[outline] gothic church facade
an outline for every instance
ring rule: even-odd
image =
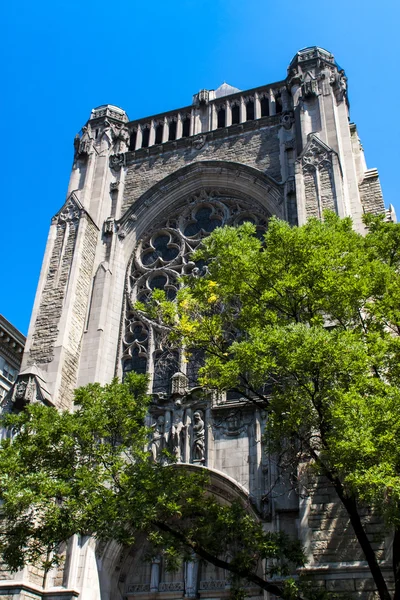
[[[224,498],[241,497],[250,501],[270,529],[287,531],[301,538],[309,558],[307,569],[329,590],[365,591],[367,568],[347,526],[339,534],[334,528],[341,511],[328,489],[317,490],[314,496],[302,497],[286,488],[284,481],[274,486],[276,466],[261,448],[266,415],[256,407],[249,407],[233,394],[207,397],[196,387],[197,360],[183,361],[178,351],[166,353],[158,327],[135,312],[134,302],[146,299],[153,289],[163,288],[171,299],[176,293],[178,276],[200,268],[191,261],[192,252],[215,227],[252,220],[262,232],[273,214],[299,226],[328,207],[341,216],[351,215],[356,229],[362,231],[362,213],[385,211],[377,170],[367,169],[356,126],[350,122],[346,77],[330,52],[316,46],[299,51],[292,59],[284,80],[245,91],[224,84],[216,90],[200,90],[190,106],[131,122],[123,109],[108,104],[94,109],[81,134],[74,139],[75,155],[66,201],[52,220],[20,375],[12,393],[11,402],[41,401],[63,409],[72,407],[74,388],[97,381],[103,384],[131,370],[150,373],[153,401],[149,422],[155,431],[150,447],[156,460],[162,443],[171,444],[179,462],[207,468],[211,474],[214,493]],[[128,599],[222,598],[230,594],[228,577],[216,568],[189,561],[176,573],[167,573],[159,559],[149,563],[142,560],[144,542],[129,550],[77,536],[70,541],[63,567],[50,573],[44,585],[41,571],[29,566],[13,576],[3,572],[0,594],[33,598]],[[385,546],[378,540],[376,550],[385,561]],[[259,597],[261,591],[249,587],[249,596]]]

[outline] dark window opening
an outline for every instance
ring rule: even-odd
[[[247,121],[255,119],[254,118],[254,102],[255,101],[251,100],[246,103],[246,119]]]
[[[225,127],[225,114],[226,112],[224,107],[222,107],[218,110],[217,115],[217,126],[218,128],[222,128]]]
[[[238,124],[240,121],[240,108],[238,105],[234,105],[233,107],[232,105],[232,124]]]
[[[147,148],[149,145],[150,128],[144,128],[142,132],[142,148]]]
[[[146,357],[140,356],[138,348],[135,348],[132,352],[131,359],[126,361],[124,365],[124,373],[132,371],[142,374],[146,373],[147,362]]]
[[[158,124],[160,125],[157,125],[155,133],[155,144],[160,144],[162,143],[163,133],[163,124]]]
[[[183,120],[182,125],[182,137],[189,137],[190,135],[190,117],[187,117]]]
[[[169,135],[168,140],[171,141],[175,140],[176,138],[177,126],[177,122],[175,121],[171,121],[169,124]]]
[[[226,393],[226,400],[229,402],[239,401],[242,396],[243,396],[240,392],[233,390],[228,390]]]
[[[154,353],[154,366],[153,389],[153,393],[159,393],[170,394],[171,390],[171,381],[172,377],[179,369],[179,354],[175,351],[167,350],[163,352],[158,351]]]
[[[276,114],[280,114],[282,111],[282,101],[280,95],[279,95],[275,97]]]
[[[269,101],[267,97],[263,97],[261,100],[260,105],[261,103],[261,117],[269,116]]]
[[[129,149],[130,151],[134,151],[136,146],[137,135],[137,131],[133,131],[130,137]]]
[[[190,389],[198,385],[198,381],[199,369],[204,366],[205,360],[205,354],[204,350],[198,349],[192,349],[187,351],[187,361],[188,359],[187,367],[187,371],[188,385]]]

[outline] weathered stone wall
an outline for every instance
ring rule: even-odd
[[[123,212],[146,191],[152,186],[174,172],[192,162],[204,160],[220,160],[241,163],[256,168],[277,180],[281,181],[280,149],[279,145],[278,132],[280,128],[278,117],[272,117],[243,124],[239,126],[215,131],[203,136],[205,144],[199,148],[189,139],[184,139],[157,147],[148,151],[142,150],[127,155],[128,172],[126,176],[123,208]]]
[[[58,327],[62,311],[64,298],[66,293],[75,245],[78,227],[78,221],[64,222],[57,224],[56,235],[45,285],[43,291],[32,340],[32,346],[30,351],[29,364],[36,363],[40,365],[51,362],[54,357],[54,347],[58,333]]]
[[[73,391],[76,385],[82,340],[90,295],[93,267],[98,235],[98,229],[88,217],[84,216],[81,220],[82,225],[84,228],[84,234],[81,246],[79,250],[80,254],[79,269],[78,275],[76,281],[74,300],[70,319],[68,325],[68,336],[62,368],[61,383],[59,393],[60,405],[67,407],[72,406],[73,396]]]
[[[322,210],[336,210],[336,205],[335,200],[333,192],[332,179],[332,171],[327,168],[322,168],[319,172],[320,196],[321,202],[321,206]]]
[[[378,173],[376,169],[370,169],[365,174],[365,176],[359,187],[360,191],[361,201],[363,206],[364,212],[369,213],[380,214],[384,213],[384,202]]]
[[[319,218],[319,211],[317,199],[316,178],[316,172],[308,170],[304,174],[304,186],[305,192],[306,212],[307,218],[314,217]]]
[[[350,522],[346,511],[340,502],[332,485],[324,477],[319,477],[315,488],[312,492],[308,524],[310,531],[310,549],[314,561],[318,564],[337,562],[360,561],[366,560]],[[383,524],[381,519],[366,508],[359,510],[369,538],[378,559],[384,559],[384,543],[385,533]]]

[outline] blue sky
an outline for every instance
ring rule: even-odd
[[[126,110],[131,120],[190,104],[192,95],[201,88],[216,89],[224,80],[242,90],[285,78],[287,66],[297,49],[317,44],[331,51],[348,76],[352,119],[357,123],[369,166],[379,169],[386,205],[393,203],[400,218],[398,183],[400,126],[399,117],[400,78],[398,72],[400,3],[396,0],[337,0],[333,2],[258,0],[179,0],[159,1],[115,0],[111,3],[103,0],[73,0],[53,2],[21,0],[3,7],[1,50],[3,70],[0,100],[3,115],[1,152],[3,225],[0,240],[0,254],[3,266],[0,287],[0,312],[23,332],[27,331],[51,217],[64,202],[73,155],[73,137],[88,118],[93,107],[106,103],[116,104]]]

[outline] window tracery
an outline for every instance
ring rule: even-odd
[[[147,302],[153,290],[160,289],[165,291],[169,299],[174,300],[179,286],[178,279],[181,275],[190,274],[198,275],[204,272],[204,265],[194,263],[191,256],[203,239],[209,235],[215,228],[226,225],[239,225],[246,221],[252,221],[256,226],[258,235],[262,235],[266,228],[269,214],[250,199],[236,198],[221,191],[221,190],[203,190],[185,202],[184,206],[159,223],[144,237],[139,241],[135,249],[128,269],[126,314],[124,326],[122,356],[123,371],[149,372],[152,377],[152,392],[163,397],[168,397],[171,392],[171,379],[174,373],[180,372],[188,376],[190,388],[196,386],[198,366],[193,359],[185,360],[177,349],[169,347],[161,325],[146,318],[134,308],[136,301]]]

